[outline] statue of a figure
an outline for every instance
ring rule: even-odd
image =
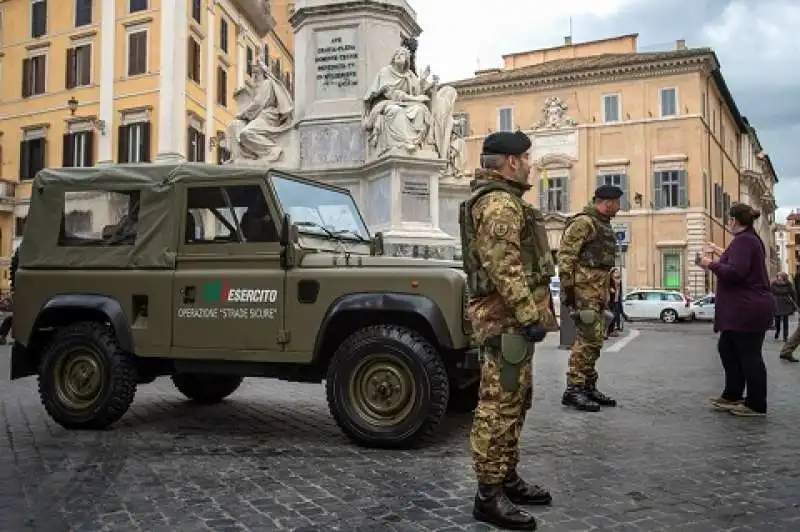
[[[369,145],[376,149],[378,156],[393,149],[401,149],[410,155],[426,146],[435,148],[440,158],[447,159],[449,151],[450,133],[452,129],[452,115],[456,92],[451,86],[438,87],[438,75],[429,81],[430,67],[426,68],[419,78],[410,68],[410,51],[402,45],[393,54],[390,64],[381,68],[364,97],[364,108],[363,125],[368,134]]]
[[[266,162],[273,162],[279,160],[284,152],[275,138],[288,131],[292,126],[294,108],[291,95],[282,82],[272,74],[269,69],[261,60],[253,64],[254,91],[249,103],[237,116],[237,120],[232,123],[227,130],[233,134],[228,136],[230,140],[231,162],[239,160],[262,160]]]
[[[463,137],[454,129],[451,134],[451,140],[448,147],[448,164],[446,174],[457,176],[464,176],[466,165],[466,143]]]

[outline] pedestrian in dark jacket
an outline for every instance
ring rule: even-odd
[[[713,259],[714,246],[707,246],[700,264],[715,274],[717,282],[714,328],[720,332],[718,348],[725,374],[725,388],[720,397],[711,401],[715,407],[739,416],[765,416],[767,411],[767,376],[762,354],[763,340],[775,312],[775,299],[771,291],[769,277],[765,262],[765,246],[753,228],[754,221],[760,217],[760,212],[744,204],[736,204],[730,208],[730,218],[728,226],[734,236],[727,248],[717,260]]]
[[[777,274],[776,279],[771,285],[771,289],[776,301],[775,318],[775,329],[774,338],[776,341],[782,332],[783,342],[787,341],[789,332],[788,319],[795,311],[797,298],[795,292],[794,287],[786,273],[781,272]]]

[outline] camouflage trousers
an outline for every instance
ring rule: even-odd
[[[603,343],[605,322],[602,310],[593,324],[589,325],[585,324],[579,319],[575,318],[576,332],[576,339],[572,347],[568,363],[567,382],[568,386],[594,386],[598,379],[598,374],[595,368],[595,364],[599,358]]]
[[[470,442],[474,468],[479,484],[496,484],[502,482],[508,473],[515,469],[519,460],[519,440],[526,415],[532,404],[532,360],[522,364],[519,373],[517,389],[513,392],[504,390],[501,384],[501,374],[500,367],[502,356],[499,348],[488,346],[481,347],[482,363],[478,405],[476,409],[470,437]],[[533,343],[529,349],[533,350]]]
[[[780,351],[780,357],[787,357],[793,354],[796,349],[800,346],[800,323],[792,334],[784,344]]]

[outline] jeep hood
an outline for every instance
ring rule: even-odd
[[[359,255],[353,254],[347,259],[344,254],[324,253],[313,253],[303,257],[300,266],[306,268],[355,267],[390,267],[421,268],[448,268],[463,269],[463,261],[417,258]]]

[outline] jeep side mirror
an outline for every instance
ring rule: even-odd
[[[290,214],[285,214],[283,218],[280,234],[279,243],[283,246],[287,246],[298,242],[299,236],[297,227],[292,223]]]
[[[371,243],[371,254],[374,256],[380,256],[384,255],[384,238],[382,232],[377,232],[374,236]]]

